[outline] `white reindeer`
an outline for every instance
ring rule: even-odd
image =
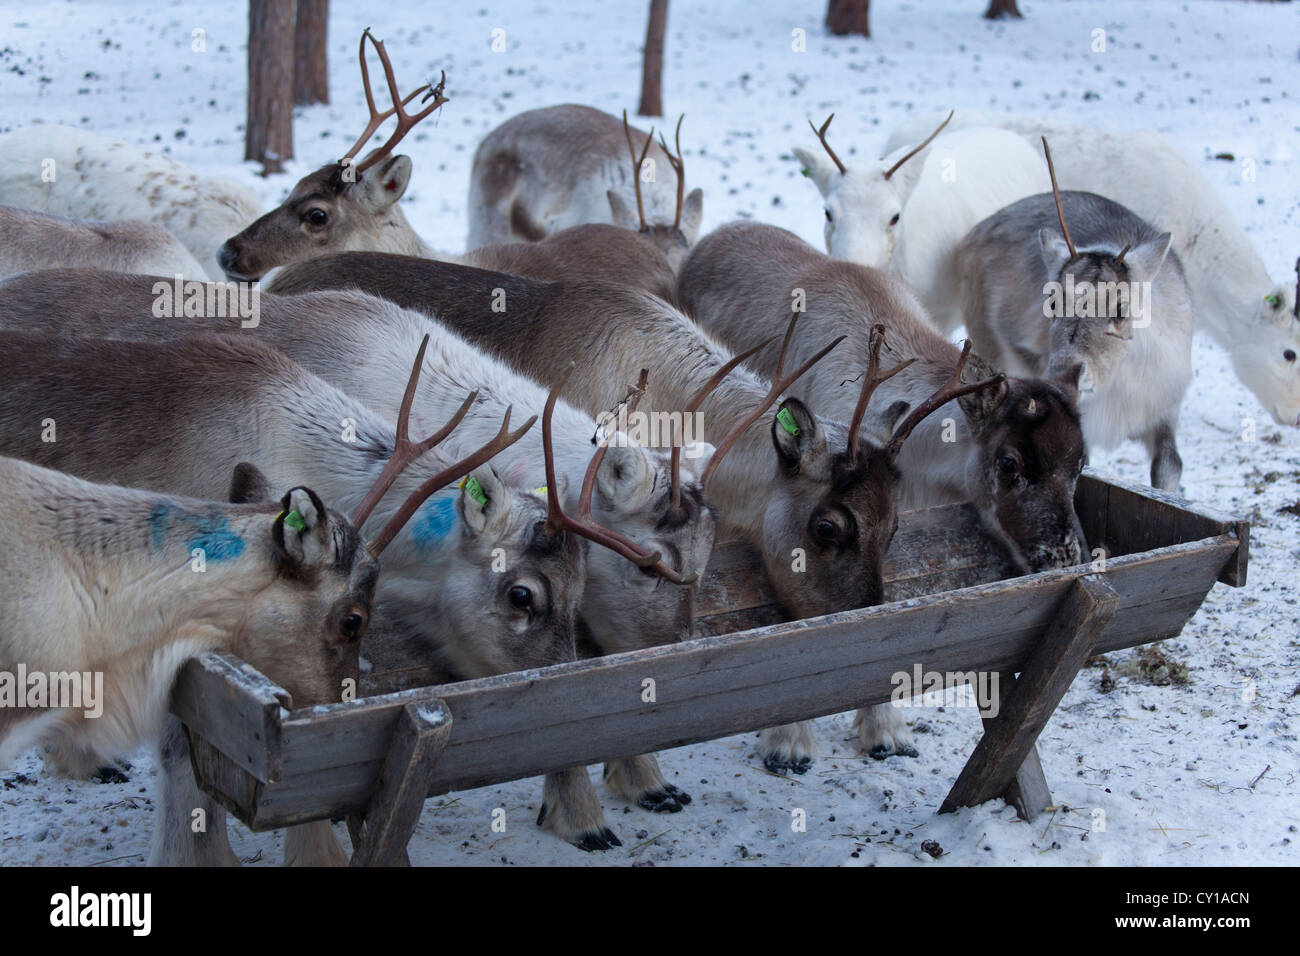
[[[1295,284],[1273,280],[1252,243],[1212,184],[1168,139],[1150,130],[1119,131],[1027,117],[972,112],[962,114],[957,124],[998,127],[1014,132],[1036,146],[1044,134],[1053,145],[1061,184],[1066,189],[1088,191],[1116,201],[1158,229],[1173,234],[1173,247],[1184,267],[1198,326],[1230,354],[1235,372],[1279,425],[1300,426],[1300,317]],[[890,137],[890,144],[908,140],[929,119],[909,121]]]
[[[65,267],[103,269],[117,272],[180,276],[186,279],[204,281],[209,277],[188,250],[162,226],[144,221],[102,222],[72,220],[39,212],[0,205],[0,278],[37,270]]]
[[[260,203],[250,191],[228,180],[204,176],[163,155],[72,127],[34,124],[0,136],[0,204],[81,220],[109,221],[142,220],[158,223],[174,235],[210,276],[222,275],[216,253],[225,238],[243,229],[260,214]]]
[[[887,270],[903,279],[920,297],[930,315],[943,328],[961,325],[958,278],[953,257],[958,243],[974,224],[1011,202],[1050,188],[1042,158],[1019,137],[1000,130],[972,130],[937,138],[947,120],[916,145],[891,150],[885,158],[861,168],[847,168],[831,148],[825,136],[833,115],[816,132],[828,156],[796,147],[794,152],[825,199],[826,247],[832,257]]]

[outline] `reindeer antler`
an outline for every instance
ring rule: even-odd
[[[545,405],[542,422],[543,447],[547,488],[548,515],[545,527],[548,533],[554,535],[564,531],[569,531],[612,550],[640,567],[651,569],[672,583],[683,585],[694,583],[699,575],[693,574],[685,578],[661,561],[661,552],[649,552],[628,538],[595,522],[590,513],[596,476],[608,448],[609,437],[600,442],[584,476],[576,515],[571,516],[564,511],[559,494],[559,487],[555,471],[552,438],[552,415],[561,390],[576,365],[573,361],[551,389]]]
[[[417,124],[449,100],[443,94],[446,79],[444,70],[437,86],[432,88],[426,83],[403,99],[399,94],[393,68],[382,41],[375,40],[367,27],[361,37],[359,55],[362,78],[367,105],[370,116],[362,135],[341,159],[340,164],[353,159],[379,128],[385,120],[396,114],[399,120],[395,131],[383,145],[370,153],[356,167],[356,173],[363,173],[392,151],[400,140]],[[377,111],[369,78],[365,52],[367,38],[373,43],[380,57],[393,105],[389,110],[382,112]],[[434,102],[413,117],[403,108],[417,96],[426,92],[433,97]]]
[[[706,397],[720,385],[731,371],[747,359],[775,340],[774,336],[761,342],[756,346],[734,357],[722,366],[694,395],[683,410],[683,418],[696,412]],[[681,488],[680,469],[681,446],[674,440],[671,455],[671,478],[672,506],[676,508],[680,507],[680,492]]]
[[[888,181],[897,170],[931,143],[947,125],[955,113],[954,109],[943,122],[924,140],[895,163],[884,175],[884,179]]]
[[[654,130],[652,125],[639,159],[636,153],[632,138],[631,128],[628,122],[626,108],[623,112],[623,124],[630,155],[633,162],[633,181],[641,232],[647,229],[641,186],[640,172],[653,139]]]
[[[847,455],[850,465],[856,461],[860,435],[860,427],[871,397],[878,386],[915,362],[915,357],[907,360],[884,374],[880,374],[880,350],[884,343],[885,331],[883,324],[877,324],[871,330],[869,342],[870,351],[868,367],[858,400],[849,425],[849,436],[847,448]]]
[[[897,428],[886,447],[887,452],[892,456],[897,456],[903,444],[917,425],[936,410],[953,399],[1002,383],[1006,377],[1002,372],[982,381],[964,385],[960,384],[961,375],[972,346],[971,340],[966,339],[958,362],[947,382],[928,398],[917,406]]]
[[[1077,251],[1067,227],[1056,176],[1049,147],[1045,135],[1041,139],[1049,172],[1059,223],[1071,258],[1077,257]],[[1121,262],[1123,258],[1123,252],[1120,257]]]
[[[830,124],[834,117],[833,112],[825,121],[819,130],[810,120],[808,120],[810,127],[818,137],[823,147],[842,174],[847,172],[846,166],[842,163],[829,144],[826,137],[826,133]]]
[[[790,375],[782,378],[782,372],[799,314],[795,313],[792,317],[785,335],[770,389],[762,401],[731,430],[718,445],[701,479],[701,484],[706,487],[717,467],[744,431],[764,414],[784,391],[839,344],[847,336],[839,336]]]
[[[469,473],[521,439],[538,419],[534,414],[519,429],[512,433],[509,429],[512,406],[508,406],[499,431],[491,440],[469,455],[426,480],[405,500],[377,537],[368,543],[367,547],[372,556],[377,557],[391,542],[405,524],[425,501],[439,490]]]
[[[477,390],[471,393],[449,422],[431,436],[417,443],[409,440],[409,419],[412,406],[430,336],[425,334],[419,349],[400,406],[396,432],[396,441],[393,454],[383,468],[379,477],[352,514],[351,522],[358,531],[396,479],[405,468],[425,452],[446,438],[465,416],[477,397]]]
[[[675,173],[677,182],[676,201],[676,210],[674,222],[674,229],[680,229],[685,193],[684,162],[680,145],[680,129],[685,116],[683,112],[679,117],[675,133],[675,142],[676,156],[669,150],[661,132],[660,143]]]

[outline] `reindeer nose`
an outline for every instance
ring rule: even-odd
[[[231,243],[228,239],[219,249],[217,255],[218,262],[224,273],[229,277],[233,277],[239,273],[235,267],[238,260],[238,252],[232,247]]]

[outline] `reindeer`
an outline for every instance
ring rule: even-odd
[[[937,138],[951,120],[953,113],[916,145],[891,151],[885,158],[864,168],[848,169],[831,147],[826,135],[834,113],[815,131],[830,161],[814,152],[800,148],[792,150],[825,199],[825,244],[830,256],[889,271],[901,278],[918,294],[936,324],[945,331],[960,325],[958,276],[953,259],[956,246],[974,224],[1009,203],[1047,188],[1047,176],[1041,158],[1016,135],[997,130],[972,130]]]
[[[395,416],[400,408],[388,383],[402,373],[400,356],[416,351],[424,335],[433,334],[430,358],[413,403],[412,418],[421,428],[451,416],[467,382],[475,385],[479,397],[445,448],[474,440],[476,430],[492,427],[507,406],[542,412],[548,393],[421,315],[359,292],[323,292],[291,297],[261,294],[257,330],[243,333],[270,344],[381,414]],[[669,555],[682,579],[702,576],[713,541],[715,517],[700,488],[698,475],[708,463],[711,447],[696,442],[673,470],[668,451],[638,446],[620,437],[607,449],[594,486],[593,511],[599,523],[640,544],[645,551]],[[0,286],[0,327],[41,330],[78,338],[175,339],[223,329],[211,318],[181,317],[161,321],[152,315],[152,278],[66,270],[26,276]],[[580,632],[605,654],[692,637],[697,584],[670,588],[607,548],[590,553],[580,612]],[[597,426],[591,417],[562,402],[555,406],[552,440],[558,469],[569,489],[567,506],[576,509]],[[673,812],[691,798],[664,782],[653,757],[619,759],[607,774],[607,783],[615,793],[648,809]],[[535,434],[497,455],[494,466],[513,487],[534,488],[547,483],[540,440]],[[93,305],[76,294],[88,285],[99,289]]]
[[[1300,282],[1274,282],[1254,246],[1214,187],[1168,139],[1150,130],[1117,131],[1025,117],[973,112],[964,114],[958,125],[999,127],[1016,133],[1036,148],[1042,135],[1057,143],[1062,178],[1075,189],[1096,193],[1120,204],[1158,230],[1172,233],[1175,250],[1184,266],[1198,326],[1230,354],[1235,372],[1279,425],[1300,427]],[[912,134],[901,128],[891,139],[891,144]]]
[[[897,507],[911,509],[969,500],[978,507],[986,525],[1005,544],[1012,563],[1026,572],[1079,563],[1086,548],[1073,505],[1075,481],[1083,463],[1083,445],[1071,381],[1005,380],[984,362],[951,344],[928,325],[922,306],[902,283],[880,271],[827,257],[785,230],[761,224],[735,223],[710,233],[695,247],[679,278],[678,296],[682,306],[705,330],[733,348],[781,327],[794,307],[807,310],[793,348],[795,361],[809,354],[828,335],[844,336],[845,344],[810,372],[803,383],[804,392],[829,414],[851,419],[850,439],[883,435],[902,474]],[[895,708],[885,705],[857,715],[861,747],[873,756],[916,754],[911,735]],[[875,389],[876,413],[867,418],[856,385],[880,348],[873,327],[901,366]],[[990,387],[962,394],[944,382],[967,363]],[[913,423],[917,433],[904,447],[892,437],[919,412],[925,420]],[[771,357],[760,352],[746,361],[760,375],[772,374]],[[927,396],[943,398],[938,407]]]
[[[148,273],[171,276],[180,275],[186,279],[204,281],[208,278],[204,270],[184,246],[163,227],[146,221],[102,222],[78,221],[0,205],[0,278],[37,270],[64,267],[98,268],[125,273]]]
[[[367,28],[361,36],[359,53],[361,76],[370,118],[360,137],[338,162],[330,163],[300,179],[282,204],[239,231],[221,233],[229,237],[216,253],[222,272],[232,280],[256,280],[275,267],[326,254],[350,250],[371,250],[441,258],[454,258],[429,247],[412,228],[398,204],[409,183],[413,163],[407,155],[391,155],[394,148],[416,125],[444,105],[445,72],[437,86],[423,85],[403,98],[399,93],[393,68],[382,41],[376,41]],[[365,45],[369,39],[380,57],[393,107],[382,112],[377,109],[368,73]],[[397,116],[397,127],[385,143],[354,164],[355,157],[389,117]],[[422,93],[433,102],[415,114],[408,113],[405,106]]]
[[[1182,469],[1175,438],[1179,407],[1191,377],[1190,359],[1193,324],[1188,285],[1169,233],[1159,231],[1119,204],[1089,192],[1059,191],[1052,171],[1053,192],[1023,199],[978,224],[957,249],[968,329],[983,354],[1006,368],[1030,375],[1058,376],[1072,366],[1082,367],[1078,382],[1084,434],[1089,447],[1111,448],[1132,437],[1143,440],[1151,456],[1151,483],[1156,487],[1176,493]]]
[[[771,412],[784,391],[840,341],[833,342],[786,375],[784,362],[792,331],[788,332],[770,384],[738,365],[766,342],[734,357],[668,304],[638,291],[590,282],[543,283],[457,265],[400,257],[357,253],[298,264],[277,276],[272,289],[285,293],[328,287],[357,287],[428,312],[526,374],[540,375],[580,357],[562,393],[591,413],[607,401],[603,381],[625,379],[641,366],[680,369],[676,377],[652,380],[645,401],[651,408],[700,412],[723,436],[701,479],[720,508],[723,532],[741,537],[759,550],[769,579],[784,609],[797,618],[879,603],[883,594],[882,561],[896,527],[894,455],[869,444],[849,444],[849,430],[839,421],[818,417],[799,398],[787,397]],[[759,749],[769,768],[805,771],[811,761],[809,733],[785,728],[765,733]],[[990,387],[992,380],[965,387],[946,382],[932,399]],[[896,434],[898,448],[924,416],[909,416]],[[496,301],[505,301],[506,312],[492,311]]]
[[[569,104],[527,111],[508,120],[486,136],[474,155],[468,201],[470,224],[467,249],[494,244],[540,240],[569,227],[585,223],[608,223],[645,234],[664,251],[675,269],[697,237],[702,216],[702,192],[698,187],[686,195],[679,120],[674,154],[663,139],[656,145],[652,136],[629,126],[625,111],[621,125],[618,118],[589,107]],[[675,192],[656,171],[667,167],[675,172]],[[622,158],[625,144],[632,161],[630,173]],[[638,156],[633,137],[645,140]]]
[[[37,124],[0,135],[0,204],[73,219],[116,223],[125,220],[145,220],[167,228],[203,268],[194,277],[221,276],[216,254],[222,239],[243,229],[261,213],[261,203],[248,189],[227,180],[201,175],[165,156],[72,127]]]

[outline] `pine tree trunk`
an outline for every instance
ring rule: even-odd
[[[263,175],[283,172],[283,161],[293,157],[292,114],[294,83],[294,0],[249,0],[248,93],[245,159],[263,163]]]
[[[844,36],[857,33],[869,37],[869,0],[829,0],[826,18],[826,25],[832,34]]]
[[[662,95],[662,71],[668,0],[651,0],[650,11],[643,57],[643,69],[641,99],[638,113],[643,116],[663,116]]]
[[[297,0],[297,9],[294,48],[294,101],[298,106],[329,102],[329,91],[327,66],[328,58],[327,49],[329,0]]]
[[[1017,7],[1017,0],[990,0],[988,8],[984,14],[984,18],[992,20],[1007,18],[1015,18],[1022,19],[1023,17]]]

